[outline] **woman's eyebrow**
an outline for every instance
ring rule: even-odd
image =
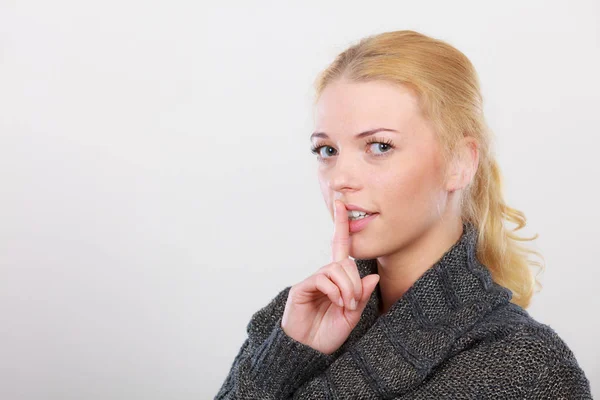
[[[365,131],[355,135],[355,138],[358,139],[369,136],[381,131],[389,131],[399,133],[398,131],[392,129],[386,128],[378,128],[366,131]],[[310,137],[311,142],[314,138],[320,137],[318,138],[323,138],[328,139],[329,137],[326,133],[322,132],[314,132]]]

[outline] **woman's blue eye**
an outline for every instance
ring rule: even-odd
[[[383,151],[383,153],[389,152],[390,145],[386,143],[378,142],[372,142],[369,144],[378,144],[380,150],[382,146],[385,150],[386,146],[388,149],[387,151]],[[375,148],[377,148],[376,146]],[[381,152],[380,154],[382,154]]]
[[[325,148],[332,149],[334,149],[330,146],[324,145],[316,147],[311,148],[311,152],[323,158],[329,158],[327,157],[323,157],[321,150]]]

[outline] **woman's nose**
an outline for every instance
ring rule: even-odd
[[[357,177],[359,170],[356,160],[352,160],[350,156],[346,157],[338,156],[335,163],[330,170],[328,178],[329,188],[334,191],[340,191],[346,188],[353,188],[357,183]]]

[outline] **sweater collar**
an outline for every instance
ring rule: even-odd
[[[342,347],[338,351],[339,355],[355,345],[380,343],[384,346],[391,346],[385,350],[393,352],[399,348],[403,349],[402,353],[416,366],[423,364],[436,364],[457,336],[469,329],[481,319],[491,310],[510,301],[512,292],[494,282],[488,269],[478,261],[476,254],[478,234],[475,225],[463,221],[463,233],[457,242],[402,295],[385,314],[379,315],[379,304],[381,300],[378,285],[371,295],[359,322]],[[377,273],[377,259],[354,259],[361,278],[369,274]],[[387,335],[388,341],[382,341],[381,337],[369,338],[370,334],[379,334],[383,331],[394,334]]]

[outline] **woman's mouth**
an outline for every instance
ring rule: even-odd
[[[378,213],[368,214],[359,215],[358,217],[351,217],[349,212],[349,229],[350,233],[356,233],[364,229],[371,221],[377,217]]]

